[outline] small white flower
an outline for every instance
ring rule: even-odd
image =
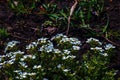
[[[21,43],[17,41],[11,41],[10,43],[9,41],[4,51],[6,53],[8,49],[13,47],[17,45],[15,44]]]
[[[69,37],[70,41],[74,42],[75,41],[80,41],[76,38],[70,38]]]
[[[29,76],[33,76],[37,74],[35,73],[28,73]]]
[[[13,2],[15,6],[18,6],[18,2],[16,1]]]
[[[44,45],[41,47],[40,48],[38,51],[44,51],[48,53],[52,52],[54,49],[53,43],[51,42],[47,43],[49,44]]]
[[[26,59],[22,58],[21,57],[20,61],[24,61]]]
[[[63,50],[64,55],[65,54],[69,54],[68,55],[72,52],[68,50]]]
[[[18,62],[20,63],[22,67],[27,68],[28,66],[28,64],[27,66],[25,62]]]
[[[34,55],[33,54],[32,59],[36,59],[36,56]]]
[[[38,69],[42,67],[41,65],[36,66],[38,65],[34,65],[33,69]]]
[[[78,46],[73,46],[73,50],[80,50],[80,47]]]
[[[5,63],[0,63],[0,66],[3,66],[4,64]]]
[[[60,53],[62,52],[58,49],[54,49],[54,52],[56,53]]]
[[[69,58],[73,59],[77,57],[76,56],[70,55],[66,56],[63,56],[62,59],[65,60]]]
[[[38,44],[35,42],[34,42],[30,43],[30,44],[26,46],[26,49],[30,50],[28,49],[35,49],[33,48],[37,47]]]
[[[26,78],[28,76],[23,75],[22,78]]]
[[[57,35],[51,38],[51,40],[62,38],[67,38],[67,36],[62,34],[57,34]]]
[[[27,72],[23,72],[23,76],[26,76],[29,74]],[[26,77],[22,77],[24,78]]]
[[[7,62],[7,63],[12,65],[14,63],[15,59],[12,59]]]
[[[101,52],[103,52],[105,50],[101,48],[103,47],[96,47],[94,48],[89,48],[92,50],[97,50]]]
[[[108,56],[108,54],[106,53],[102,54],[105,56]]]
[[[105,50],[107,50],[115,48],[116,47],[111,44],[107,44],[103,47],[105,47]]]
[[[25,53],[19,50],[15,52],[12,53],[15,55],[19,54],[23,54]]]
[[[41,38],[37,40],[38,45],[40,43],[46,43],[48,38]]]
[[[12,42],[8,42],[7,46],[12,47],[13,47],[17,44],[21,42],[18,41],[10,41]]]
[[[49,80],[47,78],[43,78],[43,80]]]
[[[68,58],[65,56],[63,56],[62,59],[65,60]]]
[[[65,69],[62,71],[67,72],[69,71],[69,69]]]
[[[90,39],[87,39],[86,43],[89,43],[93,41],[98,42],[99,45],[103,45],[102,44],[98,39],[92,38],[88,38]]]
[[[14,70],[14,72],[18,73],[22,71],[20,70]]]
[[[69,42],[70,41],[69,38],[62,38],[60,41],[60,43]]]
[[[19,79],[21,78],[17,76],[14,78]]]
[[[76,56],[70,55],[68,55],[67,58],[72,58],[72,59],[76,58]]]
[[[0,58],[5,58],[7,56],[5,55],[0,55]]]
[[[61,64],[59,64],[58,63],[57,68],[61,68]]]
[[[99,53],[102,55],[106,57],[108,56],[108,53]]]

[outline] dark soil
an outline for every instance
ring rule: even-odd
[[[0,53],[3,54],[4,54],[4,52],[5,44],[9,41],[13,40],[17,40],[21,42],[20,49],[22,49],[22,45],[23,46],[33,41],[42,36],[46,37],[50,37],[58,33],[65,33],[65,30],[59,30],[58,28],[54,28],[50,26],[46,27],[48,28],[43,28],[42,25],[43,21],[47,18],[43,15],[36,15],[35,13],[26,15],[22,15],[16,16],[14,12],[8,7],[8,5],[5,0],[1,1],[0,2],[0,28],[6,28],[9,34],[8,38],[0,39]],[[112,43],[117,46],[117,48],[114,56],[113,56],[109,67],[110,67],[111,70],[113,68],[119,70],[115,78],[120,77],[120,19],[120,0],[115,0],[111,1],[107,0],[105,2],[105,8],[102,15],[101,13],[101,19],[97,21],[100,25],[104,24],[104,21],[102,20],[103,16],[102,16],[103,14],[107,14],[109,18],[110,22],[108,28],[108,32],[110,35],[107,40],[104,36],[95,36],[102,40],[105,40],[111,43]],[[76,37],[80,39],[84,42],[84,39],[88,38],[84,35],[88,32],[85,30],[83,30],[74,28],[70,28],[70,30],[68,36],[72,36]],[[94,19],[91,23],[91,25],[94,25],[96,21]],[[63,3],[59,3],[57,4],[61,6],[59,7],[63,7],[60,4],[64,5],[65,3],[65,2]],[[86,43],[83,47],[83,50],[87,48],[87,47]],[[65,5],[69,6],[72,4],[67,4]],[[109,32],[113,32],[114,33],[109,33]]]

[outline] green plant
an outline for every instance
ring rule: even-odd
[[[109,64],[110,56],[112,53],[113,48],[115,48],[116,47],[111,44],[105,44],[104,48],[102,48],[102,46],[103,44],[98,40],[94,38],[90,38],[85,42],[91,45],[91,48],[87,50],[87,53],[83,55],[83,57],[82,61],[79,61],[78,58],[78,52],[81,48],[82,45],[80,41],[76,38],[71,38],[73,37],[68,38],[67,36],[60,34],[58,34],[50,39],[46,38],[39,38],[37,41],[33,42],[26,46],[26,51],[24,52],[17,50],[14,51],[14,48],[18,45],[15,45],[19,42],[13,41],[6,45],[10,48],[6,48],[5,55],[0,55],[0,75],[5,75],[5,77],[11,80],[20,80],[18,79],[25,80],[31,80],[29,79],[36,80],[48,79],[53,80],[64,80],[62,79],[71,80],[99,80],[97,79],[104,80],[114,80],[115,70],[109,70],[107,66]]]
[[[36,8],[35,2],[36,3],[38,1],[34,0],[28,0],[30,1],[22,0],[8,0],[8,2],[10,6],[10,8],[16,12],[18,14],[30,14],[33,9]]]
[[[104,2],[104,0],[80,0],[80,2],[79,0],[76,8],[71,18],[71,24],[75,24],[77,25],[73,25],[76,27],[77,26],[78,27],[79,26],[83,28],[88,28],[89,29],[90,28],[89,23],[93,17],[97,16],[98,18],[103,10]],[[76,23],[77,21],[77,24]]]
[[[84,80],[95,80],[99,79],[104,80],[114,80],[114,76],[115,70],[112,70],[112,71],[108,69],[109,61],[110,63],[110,58],[113,54],[112,53],[114,52],[111,52],[113,48],[114,48],[116,47],[110,44],[106,44],[104,47],[103,44],[97,39],[93,38],[89,38],[86,42],[90,44],[90,50],[88,50],[86,54],[83,55],[83,62],[81,62],[82,66],[81,74],[85,74],[82,76],[84,76]]]
[[[6,29],[2,28],[0,28],[0,39],[4,39],[8,37],[9,34]]]

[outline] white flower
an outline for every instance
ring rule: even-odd
[[[66,56],[63,56],[62,59],[65,60],[69,58],[73,59],[77,57],[76,56],[70,55]]]
[[[20,70],[14,70],[14,72],[18,73],[22,71]]]
[[[41,38],[37,40],[38,45],[40,43],[46,43],[48,38]]]
[[[104,53],[103,56],[105,56],[105,57],[109,55],[106,53]]]
[[[13,47],[17,44],[21,42],[18,41],[10,41],[12,42],[8,42],[7,46],[12,47]]]
[[[15,55],[19,54],[23,54],[25,53],[19,50],[15,52],[12,53]]]
[[[104,46],[105,50],[108,50],[114,48],[116,47],[111,44],[107,44]]]
[[[60,41],[60,43],[69,42],[70,41],[69,38],[62,38]]]
[[[7,62],[12,65],[14,63],[15,59],[12,59]]]
[[[80,41],[76,38],[69,38],[71,44],[76,45],[81,45],[81,41]]]
[[[60,53],[62,52],[58,49],[54,49],[54,52],[56,53]]]
[[[52,52],[54,49],[53,43],[51,42],[47,43],[49,44],[44,45],[41,47],[40,47],[39,51],[44,51],[48,53]]]
[[[67,38],[67,36],[62,34],[57,34],[57,35],[51,38],[51,40],[63,38]]]
[[[3,66],[4,64],[5,63],[0,63],[0,66]]]
[[[92,50],[97,50],[101,52],[103,52],[105,50],[101,48],[103,47],[96,47],[94,48],[89,48]]]
[[[35,42],[34,42],[30,43],[30,44],[26,46],[26,49],[30,50],[28,49],[35,49],[33,48],[37,47],[38,44]]]
[[[35,59],[37,57],[34,55],[33,54],[32,59]]]
[[[58,63],[57,68],[61,68],[61,64],[59,64]]]
[[[23,75],[22,78],[26,78],[28,76]]]
[[[76,38],[70,38],[69,37],[70,41],[74,42],[75,41],[80,41]]]
[[[33,76],[37,74],[35,73],[28,73],[29,76]]]
[[[88,38],[90,39],[87,39],[86,43],[90,43],[90,42],[94,41],[99,43],[99,45],[103,45],[102,44],[98,39],[92,38]]]
[[[34,65],[33,69],[38,69],[42,67],[41,65],[36,66],[38,65]]]
[[[23,76],[26,76],[28,73],[27,72],[23,72]]]
[[[65,69],[62,71],[67,72],[69,71],[69,69]]]
[[[43,80],[49,80],[47,78],[43,78]]]
[[[68,50],[63,50],[63,53],[66,54],[70,54],[72,52]]]
[[[5,55],[0,55],[0,58],[5,58],[7,56]]]
[[[33,59],[37,58],[36,57],[35,55],[24,55],[23,58],[20,59],[20,61],[23,61],[28,58]]]
[[[14,78],[19,79],[21,78],[17,76]]]
[[[27,66],[25,62],[18,62],[20,63],[22,67],[27,68],[28,66],[28,64]]]
[[[4,51],[6,53],[8,49],[13,47],[17,45],[15,44],[21,43],[17,41],[11,41],[10,43],[9,41]]]
[[[65,56],[63,56],[62,59],[65,60],[68,58]]]
[[[32,58],[32,55],[24,55],[23,58],[26,59],[29,57],[30,58]]]
[[[73,50],[80,50],[80,47],[78,46],[73,46]]]

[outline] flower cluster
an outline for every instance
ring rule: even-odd
[[[116,47],[111,44],[105,44],[105,45],[97,39],[93,38],[89,38],[86,42],[86,43],[91,45],[91,47],[92,48],[88,49],[88,55],[86,55],[83,57],[83,61],[81,63],[78,59],[78,51],[80,51],[82,45],[80,41],[76,38],[68,37],[65,35],[61,34],[57,34],[57,35],[51,38],[52,39],[44,38],[40,38],[26,46],[26,50],[27,51],[23,52],[19,50],[17,51],[13,49],[19,42],[15,41],[9,42],[5,50],[5,55],[0,55],[0,74],[3,73],[9,77],[14,80],[47,80],[52,79],[63,80],[64,78],[67,79],[74,80],[86,79],[82,76],[86,77],[86,75],[91,75],[91,71],[93,71],[92,73],[94,73],[94,68],[95,70],[97,67],[98,72],[101,72],[98,70],[102,70],[101,65],[105,67],[107,70],[106,66],[107,58],[110,58],[107,56],[110,56],[109,52],[112,51],[110,50]],[[106,71],[108,72],[110,72],[106,70],[105,72],[103,70],[103,73],[99,73],[101,75],[106,73]],[[82,74],[86,74],[81,76],[80,76],[79,73]],[[91,78],[89,79],[96,80],[91,77],[89,76]],[[87,56],[89,55],[93,55],[91,57]],[[14,75],[9,75],[9,73],[13,74]],[[90,57],[90,60],[86,60],[89,59]],[[12,50],[11,52],[9,51]],[[53,74],[56,73],[58,74]],[[96,55],[97,53],[97,57]]]
[[[87,39],[86,43],[89,43],[95,45],[102,45],[102,44],[98,39],[94,38],[90,38],[88,39]]]
[[[115,48],[116,47],[111,44],[105,44],[105,47],[103,43],[102,45],[102,41],[101,43],[98,39],[92,38],[88,38],[90,39],[87,39],[86,43],[88,43],[92,45],[90,49],[90,50],[94,51],[98,51],[96,52],[99,53],[104,56],[105,56],[105,57],[109,55],[108,52],[108,50]],[[93,44],[93,42],[95,43],[97,44]],[[100,45],[95,45],[98,44]]]
[[[53,52],[54,48],[54,46],[52,42],[50,41],[48,41],[47,44],[43,45],[39,48],[39,51],[43,52],[43,51],[48,53]]]
[[[21,42],[17,41],[11,41],[10,43],[9,41],[4,51],[5,53],[12,48],[16,46],[16,44],[19,44]]]
[[[20,70],[15,70],[13,71],[19,75],[20,76],[17,76],[14,78],[19,80],[22,79],[22,80],[27,78],[29,76],[35,76],[37,74],[33,72],[32,73],[28,72],[23,72]]]
[[[5,55],[0,55],[0,64],[1,68],[4,67],[6,67],[4,66],[9,64],[10,65],[14,64],[17,58],[17,56],[25,54],[23,53],[25,52],[18,51],[16,52],[12,52],[8,53]]]

